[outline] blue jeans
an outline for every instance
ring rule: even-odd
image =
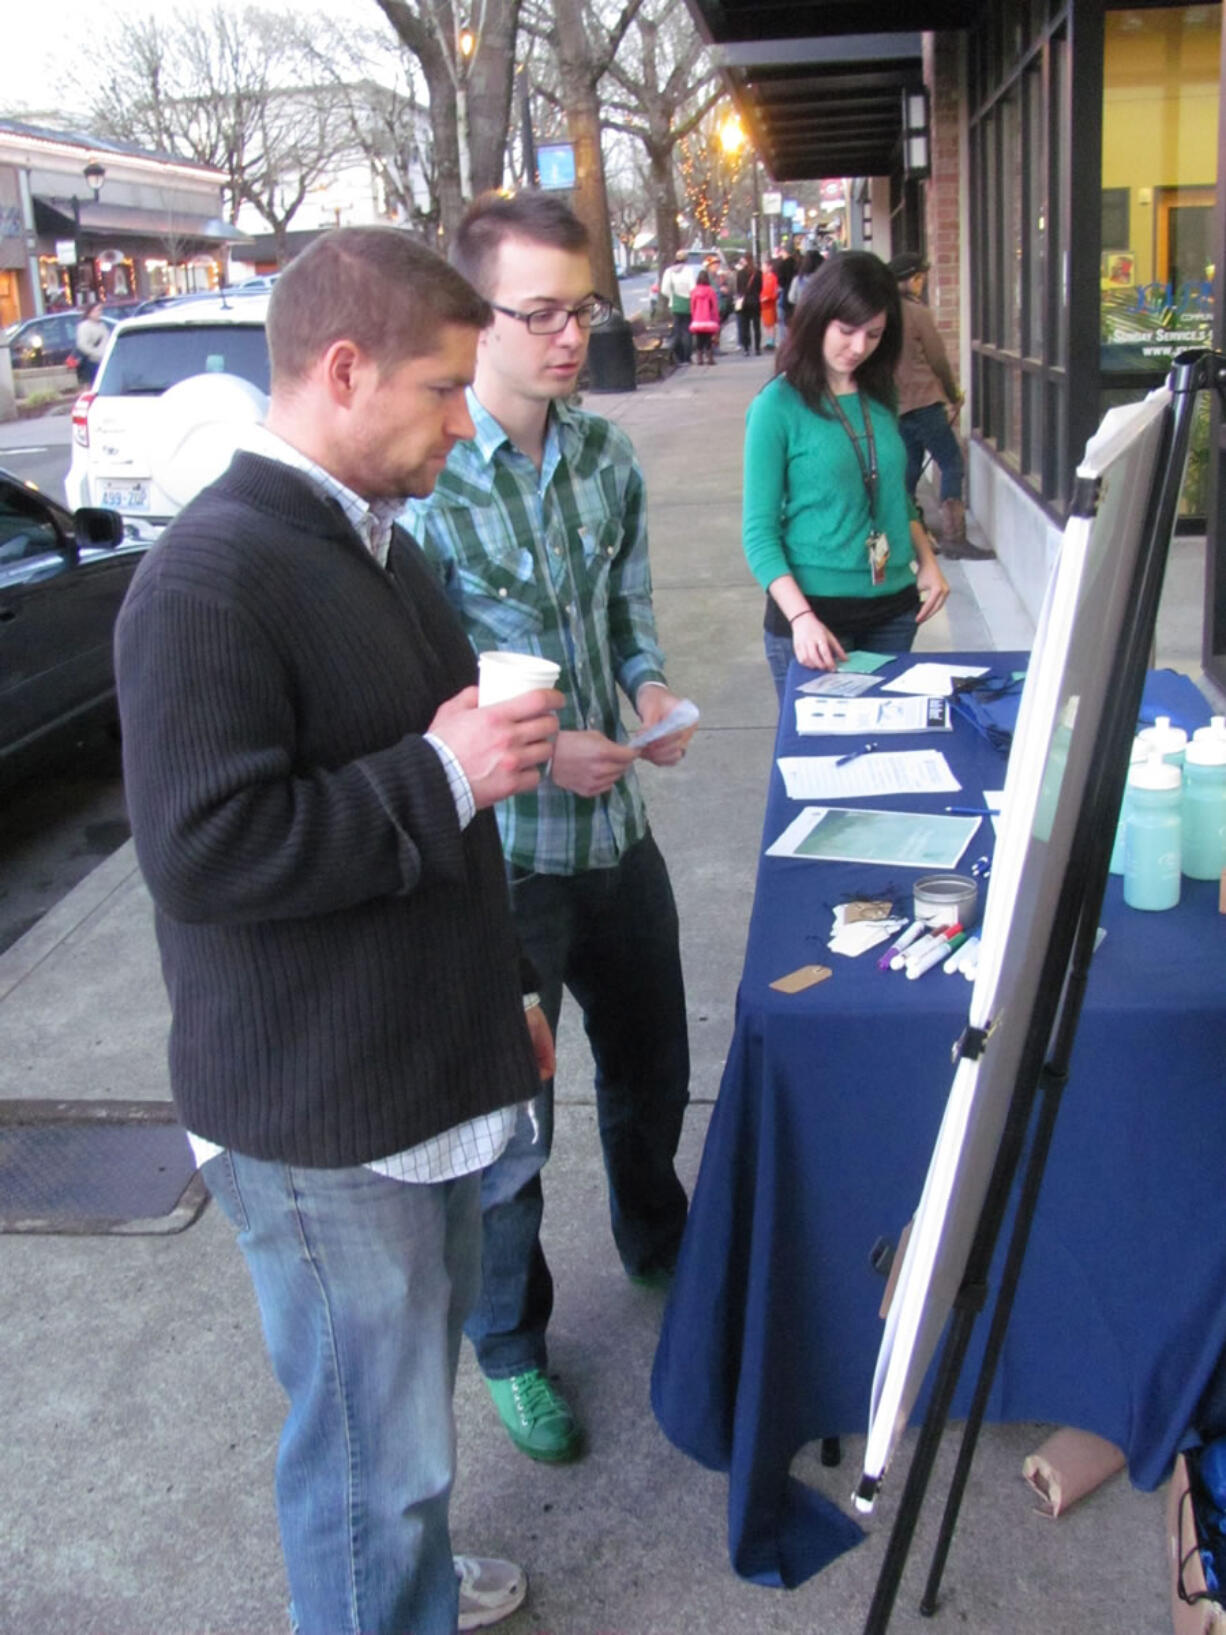
[[[569,875],[511,875],[512,907],[522,944],[538,973],[543,1008],[555,1032],[565,985],[580,1007],[595,1063],[597,1117],[607,1179],[614,1241],[627,1273],[637,1275],[674,1266],[687,1214],[687,1199],[673,1165],[688,1097],[689,1051],[676,910],[665,864],[650,834],[626,851],[616,866]],[[483,1174],[482,1292],[466,1327],[485,1375],[504,1379],[547,1363],[545,1333],[552,1308],[553,1283],[538,1236],[543,1209],[541,1171],[552,1147],[553,1083],[543,1086],[501,1158]]]
[[[908,494],[914,496],[927,452],[931,453],[940,471],[940,500],[961,499],[963,490],[964,464],[960,445],[949,421],[949,411],[945,403],[936,403],[901,415],[899,425],[906,451],[905,481]]]
[[[857,649],[871,652],[896,654],[911,651],[917,626],[917,613],[912,610],[884,620],[879,624],[853,634],[837,630],[832,631],[847,653]],[[788,635],[777,635],[765,630],[764,643],[766,658],[775,686],[780,707],[784,702],[788,669],[795,655],[792,637]]]
[[[289,1402],[276,1465],[277,1506],[295,1630],[314,1635],[455,1635],[458,1602],[447,1517],[456,1459],[452,1399],[462,1324],[476,1291],[479,1262],[479,1175],[429,1186],[400,1182],[359,1167],[333,1170],[300,1168],[225,1152],[204,1164],[201,1174],[235,1229],[256,1291],[268,1353]]]

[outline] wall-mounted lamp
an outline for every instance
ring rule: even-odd
[[[930,135],[928,93],[926,88],[913,89],[902,92],[902,155],[904,176],[910,180],[925,180],[931,175]]]

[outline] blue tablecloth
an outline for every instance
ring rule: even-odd
[[[787,1474],[796,1451],[818,1437],[864,1432],[880,1331],[881,1282],[868,1260],[879,1236],[895,1242],[916,1205],[952,1078],[951,1045],[965,1024],[969,987],[937,970],[915,982],[877,971],[873,954],[845,960],[826,950],[832,905],[852,895],[891,896],[908,909],[916,871],[762,857],[732,1040],[652,1376],[653,1407],[669,1439],[707,1467],[729,1471],[729,1553],[738,1574],[766,1584],[796,1586],[862,1536],[851,1518]],[[1129,910],[1113,877],[1102,917],[1108,935],[1096,955],[1042,1195],[989,1413],[994,1419],[1047,1421],[1090,1429],[1123,1447],[1138,1487],[1158,1485],[1226,1344],[1226,1189],[1220,1184],[1226,1143],[1226,920],[1217,913],[1217,885],[1185,881],[1179,909],[1160,915]],[[944,750],[965,795],[899,798],[859,804],[933,810],[1004,785],[1004,756],[963,721],[954,732],[898,741]],[[1170,713],[1190,728],[1208,719],[1207,704],[1187,679],[1166,671],[1151,677],[1141,714]],[[831,741],[796,736],[792,689],[807,674],[793,669],[777,745],[778,754],[830,753]],[[770,981],[810,961],[833,965],[834,977],[793,997],[771,990]],[[798,810],[772,769],[763,844],[774,841]],[[965,1414],[986,1334],[986,1317],[979,1325],[954,1414]],[[1004,670],[1024,667],[1025,655],[953,655]],[[993,830],[986,820],[961,864],[992,848]]]

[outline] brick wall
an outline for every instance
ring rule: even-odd
[[[926,245],[930,264],[928,300],[956,370],[962,342],[961,263],[961,157],[960,124],[963,95],[961,60],[958,35],[951,32],[923,35],[923,69],[930,100],[931,175],[926,188]]]

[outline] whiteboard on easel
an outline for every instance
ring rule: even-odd
[[[1070,517],[1047,588],[1020,705],[1008,768],[992,873],[982,918],[980,958],[969,1010],[969,1027],[989,1034],[981,1055],[959,1060],[889,1309],[874,1378],[858,1508],[868,1511],[901,1439],[961,1285],[1008,1114],[1081,806],[1086,794],[1116,646],[1125,624],[1151,487],[1173,401],[1165,387],[1138,403],[1108,412],[1077,470],[1097,496],[1092,514]]]

